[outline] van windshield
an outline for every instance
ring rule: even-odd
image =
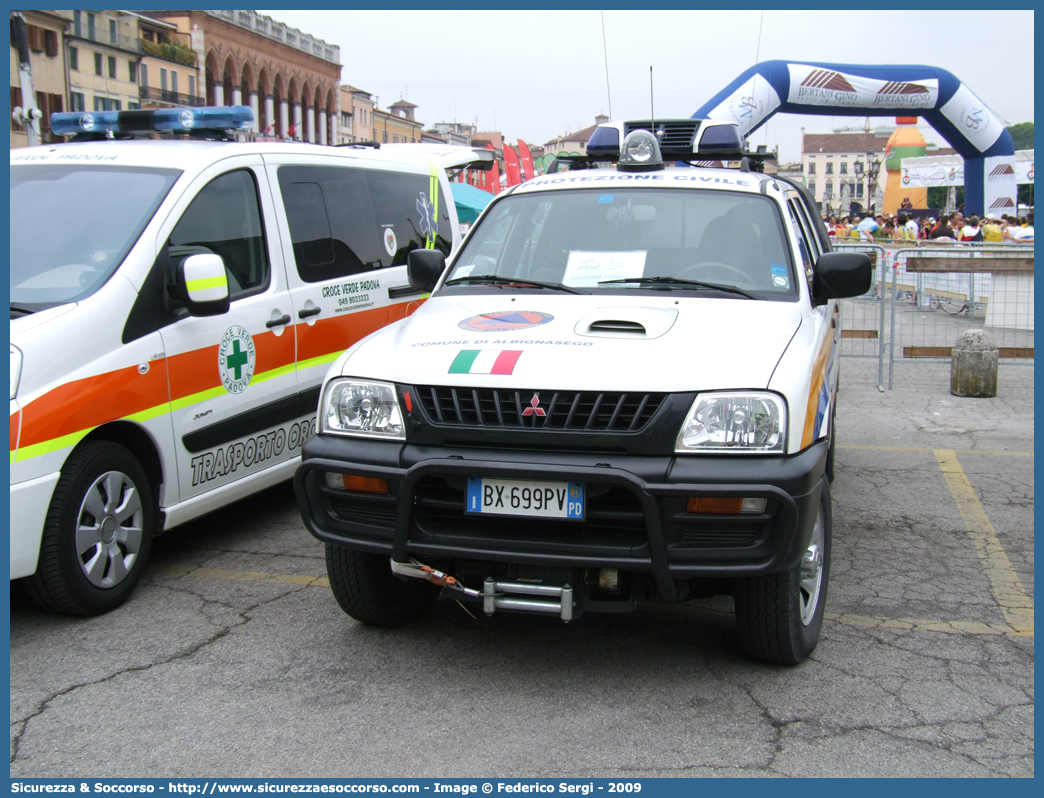
[[[108,280],[132,247],[182,171],[171,169],[73,164],[30,164],[10,166],[10,303],[28,312],[79,300],[90,296]]]
[[[719,190],[613,188],[602,190],[565,190],[516,194],[499,201],[473,230],[446,280],[452,290],[490,290],[491,285],[502,286],[509,280],[565,286],[578,292],[631,291],[698,291],[716,296],[793,301],[798,295],[788,239],[778,207],[770,198],[754,194]],[[714,292],[714,285],[736,290]]]

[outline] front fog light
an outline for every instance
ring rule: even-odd
[[[784,453],[787,423],[785,402],[778,395],[766,392],[746,393],[710,393],[698,395],[679,434],[675,452]]]
[[[394,439],[404,439],[404,428],[394,386],[386,383],[367,382],[352,380],[337,380],[332,382],[327,387],[323,403],[323,431],[335,433]]]

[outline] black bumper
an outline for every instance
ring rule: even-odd
[[[318,539],[338,546],[388,555],[397,560],[444,561],[460,560],[584,568],[611,568],[654,576],[659,593],[667,600],[683,597],[685,590],[675,580],[761,575],[795,566],[808,546],[819,500],[827,451],[825,440],[792,457],[720,456],[646,456],[424,446],[318,435],[307,440],[293,484],[305,525]],[[588,513],[584,521],[538,520],[464,514],[463,485],[468,477],[487,477],[582,482],[588,487]],[[710,515],[685,512],[688,497],[700,495],[766,497],[766,512],[754,515]],[[385,479],[387,496],[332,489],[326,486],[324,471]]]

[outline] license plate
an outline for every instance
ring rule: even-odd
[[[489,514],[582,520],[584,516],[584,487],[582,483],[508,480],[480,478],[469,478],[465,506],[467,513]]]

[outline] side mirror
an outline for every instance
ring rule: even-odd
[[[227,313],[230,307],[228,280],[222,258],[215,254],[195,254],[187,257],[180,263],[177,270],[176,291],[184,302],[190,315],[200,317],[220,315]]]
[[[820,256],[813,271],[812,292],[815,299],[824,300],[859,296],[869,291],[872,281],[872,265],[868,255],[860,252],[827,252]]]
[[[445,269],[445,255],[438,249],[417,249],[408,253],[407,260],[407,272],[409,285],[416,290],[426,293],[431,292]]]

